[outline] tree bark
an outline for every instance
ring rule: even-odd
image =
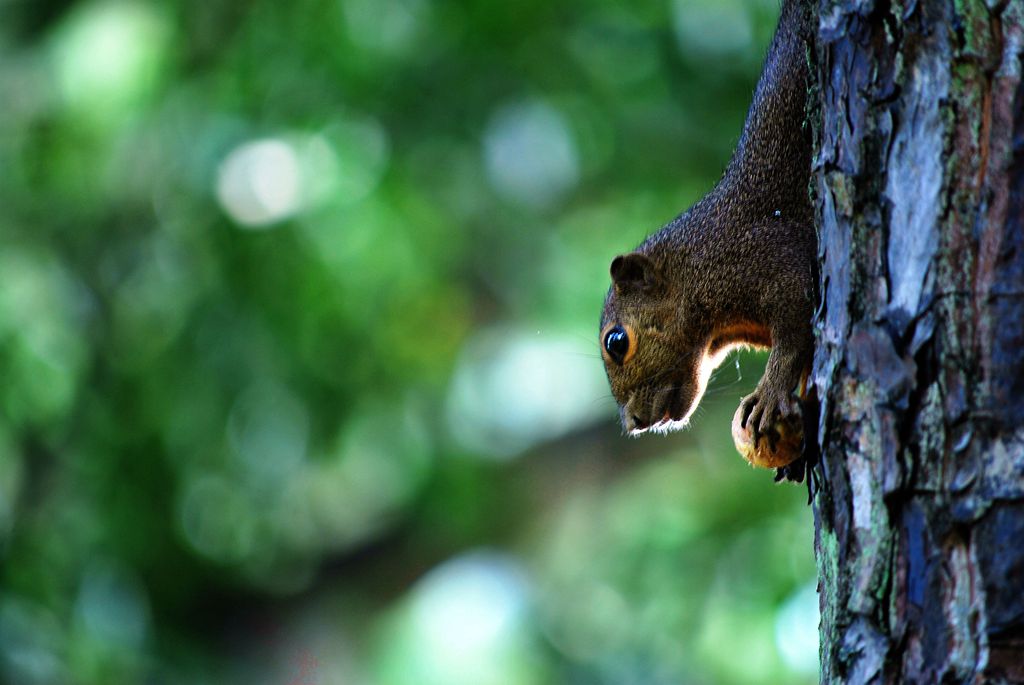
[[[940,683],[1024,682],[1024,84],[1024,0],[858,0],[820,0],[817,57],[821,106],[814,184],[819,212],[822,302],[816,322],[817,349],[812,378],[821,406],[814,509],[821,612],[821,682],[826,683]]]

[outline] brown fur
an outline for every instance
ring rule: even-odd
[[[813,349],[811,329],[812,304],[816,297],[816,237],[808,191],[811,145],[805,114],[808,84],[807,49],[810,10],[797,0],[785,0],[738,146],[720,182],[704,198],[644,242],[632,253],[616,258],[611,267],[613,282],[603,308],[601,332],[617,324],[628,326],[633,335],[630,360],[619,365],[604,353],[607,374],[627,433],[674,427],[667,419],[685,423],[702,396],[709,372],[733,346],[772,347],[766,370],[754,393],[743,399],[744,425],[749,414],[755,435],[767,433],[774,420],[791,412],[790,397],[810,363]]]

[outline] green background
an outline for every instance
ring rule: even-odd
[[[773,0],[512,0],[185,0],[158,2],[6,0],[0,7],[0,678],[17,684],[200,683],[439,685],[816,682],[816,622],[811,515],[803,487],[773,486],[771,472],[751,470],[732,450],[728,420],[763,368],[764,356],[745,355],[722,366],[688,433],[631,440],[621,436],[601,366],[596,331],[610,262],[708,190],[724,167],[737,136],[778,10]]]

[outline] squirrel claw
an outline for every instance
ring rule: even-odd
[[[741,422],[745,409],[753,403],[752,398],[744,398],[744,402],[734,412],[732,423],[732,433],[735,446],[742,457],[752,465],[770,468],[778,468],[791,463],[800,457],[798,446],[803,433],[803,415],[795,405],[790,404],[788,414],[780,419],[775,416],[784,411],[771,402],[758,403],[748,415],[747,426],[743,426]],[[759,440],[762,436],[768,439],[766,443],[755,442],[755,429]],[[793,472],[788,470],[779,478],[787,479]]]
[[[764,392],[759,389],[742,400],[742,425],[745,429],[749,424],[755,449],[762,437],[768,439],[770,451],[775,451],[780,436],[774,426],[777,420],[783,419],[793,412],[788,399],[765,400],[762,396]]]
[[[747,427],[748,420],[757,402],[756,394],[752,394],[742,400],[741,404],[742,408],[742,413],[741,424],[743,428]],[[753,430],[756,432],[756,425]]]

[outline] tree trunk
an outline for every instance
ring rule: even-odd
[[[818,344],[812,379],[821,403],[821,463],[813,470],[818,482],[814,503],[821,614],[821,679],[823,683],[1024,682],[1024,84],[1024,0],[904,0],[820,0],[818,60],[821,114],[815,172],[822,267],[822,306],[817,321]]]

